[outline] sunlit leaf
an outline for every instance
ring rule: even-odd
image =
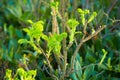
[[[76,26],[80,23],[74,19],[69,19],[67,22],[68,26],[72,29],[77,27]]]
[[[89,20],[88,18],[88,23],[90,23],[97,15],[96,11],[95,13],[94,11],[90,16]]]
[[[27,20],[28,23],[32,24],[33,23],[32,20]]]
[[[28,43],[28,40],[26,39],[19,39],[18,42],[19,44]]]

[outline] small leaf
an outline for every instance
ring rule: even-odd
[[[32,25],[35,30],[38,30],[42,32],[43,30],[43,26],[44,22],[43,21],[39,21],[32,24]]]
[[[89,80],[89,79],[92,74],[94,70],[94,65],[92,64],[86,68],[83,75],[83,79],[85,80]]]
[[[33,23],[32,20],[27,20],[28,23],[32,24]]]
[[[7,80],[11,80],[12,78],[12,73],[11,75],[12,71],[13,70],[7,69],[6,72],[5,79]]]
[[[74,41],[74,33],[71,33],[69,37],[70,41],[69,40],[70,43]]]
[[[47,41],[48,41],[48,37],[46,35],[42,34],[42,39],[46,40]]]
[[[82,9],[78,8],[77,11],[80,13],[84,13]]]
[[[83,10],[79,8],[78,11],[79,12],[82,24],[85,25],[85,13],[88,13],[87,9],[85,12]]]
[[[19,44],[28,43],[28,40],[26,39],[19,39],[18,42]]]
[[[36,74],[37,74],[37,70],[29,70],[27,73],[27,75],[33,77],[31,78],[35,78]]]
[[[23,28],[23,32],[24,30],[26,32],[28,36],[31,36],[31,32],[29,28]]]
[[[59,4],[58,2],[51,2],[50,5],[52,7],[57,8]]]
[[[19,68],[18,70],[17,68],[17,73],[21,76],[25,75],[26,72],[25,71],[23,68]]]
[[[77,27],[76,26],[80,23],[74,19],[69,19],[67,22],[68,26],[72,29]]]
[[[88,20],[88,24],[89,23],[97,16],[97,13],[95,12],[93,12]]]
[[[91,12],[88,10],[84,10],[84,14],[89,14]]]
[[[96,33],[95,32],[95,31],[92,27],[92,34]]]

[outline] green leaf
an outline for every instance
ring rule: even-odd
[[[27,72],[27,76],[31,76],[31,77],[35,78],[36,74],[37,74],[37,70],[30,70],[28,71]]]
[[[43,23],[44,25],[43,21],[39,21],[34,23],[33,22],[32,27],[30,31],[31,31],[31,36],[34,38],[40,38],[42,35],[43,27]]]
[[[76,75],[77,74],[73,73],[69,76],[73,79],[71,80],[79,80]]]
[[[73,42],[74,40],[74,36],[76,28],[79,23],[79,22],[74,19],[69,19],[67,22],[68,25],[71,29],[71,34],[69,36],[70,42]]]
[[[95,13],[94,11],[90,16],[89,20],[88,18],[88,23],[90,23],[97,15],[96,11]]]
[[[52,2],[51,1],[50,6],[57,8],[59,4],[59,2]]]
[[[106,51],[104,50],[106,49],[102,49],[103,54],[104,54],[99,64],[103,64],[102,63],[106,57],[106,56],[108,52]]]
[[[18,42],[19,44],[28,43],[28,40],[26,39],[19,39]]]
[[[24,80],[26,77],[27,73],[23,68],[19,68],[19,70],[18,68],[16,74],[18,74],[19,75],[21,80]]]
[[[90,11],[86,9],[85,11],[84,9],[84,14],[89,14],[90,12]]]
[[[107,66],[103,64],[99,64],[98,67],[98,68],[106,70],[108,70]]]
[[[32,20],[27,20],[28,23],[33,24]]]
[[[5,79],[7,80],[11,80],[12,78],[12,74],[11,76],[12,70],[8,69],[6,71]]]
[[[83,79],[85,80],[89,80],[89,79],[92,74],[94,70],[94,66],[95,65],[91,64],[85,69],[83,76]]]
[[[69,40],[70,43],[74,41],[74,33],[71,33],[69,37],[70,41]]]
[[[67,37],[67,33],[63,33],[61,34],[55,34],[51,36],[47,39],[48,44],[47,45],[50,51],[52,50],[56,53],[60,53],[61,47],[61,41],[65,38]],[[47,38],[47,37],[46,36],[46,38]]]
[[[81,80],[82,76],[82,69],[80,64],[78,60],[76,60],[75,63],[75,72],[79,80]]]
[[[19,18],[22,16],[22,9],[20,5],[11,5],[13,6],[8,6],[7,8],[10,12],[12,14],[16,17]]]
[[[72,29],[77,27],[76,26],[80,23],[74,19],[69,19],[67,22],[68,26]]]
[[[80,13],[84,13],[85,12],[81,9],[79,8],[76,10]]]
[[[29,28],[23,28],[23,32],[24,30],[26,32],[28,36],[31,36],[31,32]]]
[[[83,11],[83,10],[79,8],[77,11],[79,12],[82,24],[85,25],[85,13],[90,13],[86,10],[87,11]]]
[[[43,38],[41,39],[43,39],[47,41],[50,39],[45,35],[43,33],[41,37]]]
[[[43,26],[44,22],[43,21],[39,21],[32,24],[34,30],[42,32],[43,30]]]

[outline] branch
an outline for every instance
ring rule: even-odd
[[[66,68],[67,60],[67,53],[66,42],[66,38],[64,38],[62,42],[62,47],[63,45],[62,49],[63,47],[62,51],[63,49],[63,54],[64,60],[62,70],[63,74],[60,76],[60,80],[64,80],[66,72]],[[65,15],[66,5],[64,4],[67,4],[66,0],[60,0],[61,5],[60,3],[61,9],[61,14],[62,20],[61,18],[62,22],[62,32],[65,32],[66,30],[66,21],[67,19]]]
[[[52,11],[52,33],[54,34],[55,33],[59,34],[58,24],[57,19],[57,12],[55,8],[56,7],[51,6],[51,11],[52,9],[51,13]],[[51,3],[55,1],[54,0],[50,0]]]
[[[96,31],[95,32],[95,33],[90,35],[86,38],[83,40],[83,43],[89,40],[93,37],[95,36],[103,30],[106,26],[104,26],[100,28]]]
[[[103,30],[106,26],[104,26],[100,28],[93,34],[92,34],[85,38],[85,34],[83,37],[81,41],[74,52],[72,57],[71,62],[72,63],[70,71],[72,72],[70,72],[71,74],[74,70],[74,64],[75,58],[79,50],[83,44],[84,43],[89,40],[93,37],[95,36]]]

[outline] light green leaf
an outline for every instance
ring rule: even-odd
[[[35,78],[36,74],[37,74],[37,70],[30,70],[27,72],[27,76],[31,76],[31,77]]]
[[[39,31],[42,32],[43,30],[43,26],[44,22],[43,21],[39,21],[37,22],[36,22],[32,24],[33,28],[35,31]]]
[[[50,5],[52,7],[57,8],[59,4],[59,2],[51,2]]]
[[[16,73],[21,77],[19,78],[24,79],[25,78],[27,74],[25,70],[22,68],[17,69],[17,72]]]
[[[85,12],[81,9],[79,8],[76,10],[80,13],[84,13]]]
[[[96,11],[95,13],[94,11],[90,16],[89,20],[88,18],[88,23],[90,23],[97,15]]]
[[[47,35],[42,34],[42,39],[43,39],[47,41],[50,39],[46,36]]]
[[[31,32],[29,28],[23,28],[23,32],[24,30],[26,32],[28,36],[31,36]]]
[[[48,43],[48,45],[47,45],[49,49],[49,50],[53,50],[54,52],[59,54],[61,49],[61,41],[65,38],[67,37],[67,33],[63,33],[61,34],[55,34],[51,36],[47,39]]]
[[[32,20],[27,20],[28,23],[32,24],[33,23]]]
[[[19,44],[28,43],[28,40],[26,39],[19,39],[18,42]]]
[[[84,9],[84,14],[89,14],[90,12],[90,11],[86,9],[85,11]]]
[[[70,41],[69,40],[70,43],[74,41],[74,33],[71,33],[69,37]]]
[[[85,11],[79,8],[78,11],[79,12],[82,24],[85,25],[85,13],[88,13],[88,10]]]
[[[80,23],[74,19],[69,19],[67,22],[68,26],[72,29],[77,27],[76,26]]]
[[[12,78],[12,73],[11,75],[12,71],[13,70],[7,69],[6,72],[5,79],[7,80],[11,80]]]

